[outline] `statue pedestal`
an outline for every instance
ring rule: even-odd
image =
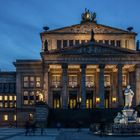
[[[125,109],[123,110],[122,111],[123,115],[125,115],[127,117],[132,117],[134,112],[134,110],[132,109]]]

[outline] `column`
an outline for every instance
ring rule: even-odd
[[[136,65],[136,70],[135,68],[136,72],[136,94],[135,92],[136,96],[136,105],[139,105],[140,103],[140,65]]]
[[[68,97],[67,88],[67,84],[68,82],[67,83],[68,79],[67,77],[68,77],[67,73],[68,74],[67,72],[68,66],[67,64],[62,64],[62,108],[64,108],[64,109],[68,107]]]
[[[83,64],[81,66],[81,93],[82,97],[81,106],[83,109],[86,108],[86,66],[87,65]]]
[[[122,84],[122,69],[123,65],[122,64],[118,64],[117,66],[118,70],[118,82],[117,80],[118,88],[118,106],[123,106],[123,97]]]
[[[105,93],[104,84],[104,71],[105,65],[101,64],[102,65],[99,65],[100,72],[99,73],[99,90],[100,102],[100,106],[99,104],[100,108],[104,108],[105,107],[104,104],[104,91]]]
[[[49,65],[45,65],[44,68],[44,78],[43,76],[44,80],[44,84],[43,82],[44,90],[45,101],[50,107],[51,105],[50,101],[51,103],[51,101],[49,97],[50,97],[49,92],[50,94],[49,89]]]

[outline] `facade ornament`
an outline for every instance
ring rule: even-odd
[[[124,92],[125,98],[125,104],[124,108],[128,109],[127,108],[129,109],[132,105],[132,101],[134,94],[135,93],[131,90],[130,85],[128,85],[125,90]]]
[[[85,11],[86,12],[82,13],[81,18],[82,18],[81,23],[88,22],[95,22],[96,24],[96,13],[94,11],[93,13],[91,12],[86,8],[85,7]]]
[[[90,41],[93,42],[95,41],[94,36],[94,30],[92,28],[91,33],[91,37]]]
[[[45,40],[44,45],[44,50],[45,52],[48,51],[48,42],[49,41]]]

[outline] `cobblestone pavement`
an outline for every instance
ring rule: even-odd
[[[136,140],[140,139],[140,136],[134,137],[135,136],[128,137],[116,136],[100,136],[92,135],[94,134],[88,131],[90,130],[86,129],[82,129],[79,131],[76,130],[78,129],[63,129],[59,130],[55,129],[44,129],[44,133],[45,134],[41,135],[40,129],[38,129],[34,136],[31,132],[28,136],[25,136],[25,130],[20,128],[0,128],[0,140],[127,140],[131,138],[131,140]]]

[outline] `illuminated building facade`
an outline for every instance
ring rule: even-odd
[[[11,97],[16,99],[16,111],[17,119],[20,123],[29,115],[35,115],[35,104],[40,101],[44,101],[48,104],[50,108],[60,109],[85,108],[89,109],[96,108],[116,108],[124,105],[124,101],[123,92],[125,87],[129,84],[133,90],[135,94],[133,106],[139,105],[140,101],[140,53],[136,45],[135,38],[137,34],[130,30],[124,30],[100,24],[97,23],[95,13],[91,14],[89,11],[85,11],[82,15],[82,19],[80,24],[70,26],[54,30],[50,30],[46,27],[44,31],[40,34],[42,43],[41,56],[41,60],[17,60],[14,64],[16,68],[15,77],[16,93],[15,91],[16,97]],[[5,100],[6,93],[4,97],[0,96],[0,104],[2,110],[3,108],[2,104]],[[8,97],[9,101],[10,97]]]

